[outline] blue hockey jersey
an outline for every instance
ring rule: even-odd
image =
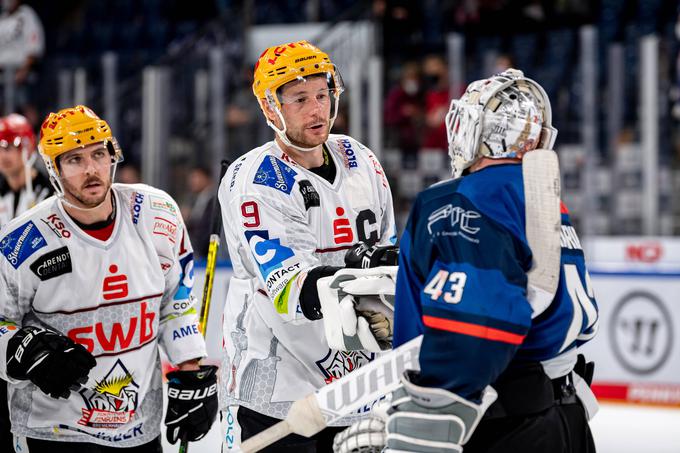
[[[416,336],[424,334],[420,355],[421,385],[444,388],[469,399],[475,399],[486,385],[493,383],[512,361],[547,361],[569,351],[594,337],[597,326],[597,307],[579,239],[570,223],[566,208],[562,204],[561,265],[559,286],[552,301],[537,312],[527,298],[527,273],[532,265],[532,253],[525,234],[525,204],[521,164],[502,164],[488,167],[464,177],[440,183],[420,193],[413,207],[401,241],[395,312],[394,348]]]

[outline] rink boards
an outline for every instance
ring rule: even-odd
[[[600,312],[600,323],[598,335],[584,349],[589,359],[596,361],[594,389],[599,399],[622,402],[680,406],[680,239],[620,237],[616,238],[595,238],[583,243]],[[222,340],[221,319],[231,268],[227,263],[217,267],[207,334],[207,342],[210,361],[219,364]],[[197,296],[202,293],[204,268],[198,265],[196,269],[195,292]]]
[[[585,242],[585,252],[599,308],[600,324],[598,335],[584,349],[589,359],[596,361],[593,389],[600,400],[636,403],[680,406],[680,238],[664,238],[622,237],[618,238],[596,238]]]

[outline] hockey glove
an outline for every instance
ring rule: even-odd
[[[333,445],[333,453],[381,453],[385,447],[386,437],[386,429],[385,424],[387,417],[386,410],[389,404],[383,401],[375,405],[367,417],[353,424],[339,433],[335,435]]]
[[[391,348],[394,292],[397,267],[384,266],[372,269],[342,269],[333,276],[319,279],[317,285],[326,338],[331,348],[345,351],[362,350],[377,352]]]
[[[217,372],[217,366],[202,366],[197,370],[174,371],[167,374],[168,381],[168,406],[165,420],[167,440],[174,445],[178,439],[185,439],[191,442],[199,440],[208,433],[216,417],[218,405],[216,376]]]
[[[69,338],[53,331],[41,327],[27,326],[21,329],[9,340],[7,348],[7,373],[9,377],[19,380],[29,380],[37,386],[40,390],[54,398],[68,398],[71,390],[77,390],[81,384],[85,383],[90,370],[96,365],[96,359],[82,346],[74,342]]]
[[[397,266],[399,250],[398,246],[385,246],[369,245],[363,242],[359,242],[347,251],[345,257],[345,266],[348,268],[373,268],[381,266]]]
[[[468,441],[488,407],[496,400],[497,394],[492,387],[487,386],[482,393],[480,404],[472,402],[444,389],[418,386],[411,381],[418,376],[415,372],[407,371],[401,377],[402,385],[392,393],[391,407],[388,411],[386,451],[432,452],[437,451],[450,453],[463,451],[462,446]]]

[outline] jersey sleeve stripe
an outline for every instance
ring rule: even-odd
[[[569,214],[568,208],[567,207],[564,202],[560,201],[560,208],[561,214]]]
[[[442,330],[485,339],[493,341],[497,341],[515,345],[520,345],[523,341],[526,335],[521,335],[489,327],[426,315],[423,315],[422,319],[425,326],[438,330]]]

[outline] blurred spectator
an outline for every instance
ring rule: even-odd
[[[390,90],[385,101],[384,120],[387,131],[387,146],[400,148],[405,163],[409,162],[416,156],[420,146],[420,132],[423,121],[423,107],[421,97],[422,93],[421,89],[420,70],[419,65],[413,62],[408,62],[403,66],[399,83]]]
[[[263,137],[270,137],[270,130],[266,125],[262,126],[260,119],[260,109],[258,105],[252,102],[252,94],[251,90],[252,82],[252,66],[248,66],[243,69],[239,82],[231,93],[230,102],[226,108],[225,117],[229,152],[227,156],[233,161],[249,150],[255,147],[264,140],[269,139]]]
[[[420,51],[423,38],[422,34],[423,22],[420,3],[406,0],[375,0],[373,4],[373,12],[376,18],[382,22],[384,53],[392,64],[399,64],[415,55]]]
[[[24,116],[17,114],[11,114],[0,119],[0,227],[15,217],[31,208],[41,201],[53,194],[52,187],[47,177],[40,173],[35,166],[35,162],[38,156],[36,149],[36,138],[32,128]]]
[[[446,63],[442,57],[438,55],[429,55],[424,59],[423,66],[423,78],[425,85],[425,112],[426,130],[422,145],[422,148],[447,150],[448,146],[445,122],[445,117],[449,107],[448,71]]]
[[[512,59],[510,55],[506,54],[499,54],[495,59],[493,71],[489,76],[501,73],[510,68],[514,68],[514,64]],[[523,68],[518,68],[521,69]]]
[[[20,110],[25,114],[32,125],[36,125],[38,121],[38,116],[30,95],[37,83],[36,64],[43,54],[45,44],[43,26],[38,16],[30,6],[22,4],[22,0],[3,0],[2,5],[2,14],[0,18],[0,68],[8,67],[15,68],[15,82],[17,86],[15,101]]]
[[[116,174],[115,181],[119,183],[132,184],[141,183],[141,176],[139,168],[135,164],[131,163],[124,163],[117,168]]]
[[[190,194],[190,200],[187,208],[189,213],[185,218],[187,227],[194,250],[194,255],[198,258],[203,258],[207,256],[208,248],[210,239],[211,217],[211,210],[213,199],[216,193],[212,177],[211,172],[207,167],[197,166],[190,171],[188,179],[188,187]]]

